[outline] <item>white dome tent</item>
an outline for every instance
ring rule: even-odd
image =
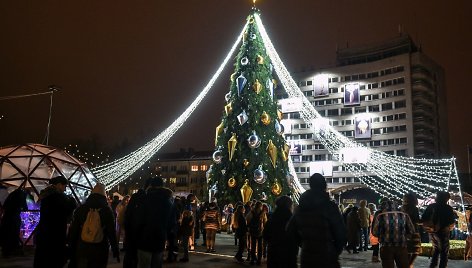
[[[0,147],[0,184],[14,190],[19,187],[27,189],[34,196],[36,202],[40,191],[48,186],[50,179],[59,176],[64,176],[69,182],[65,192],[75,198],[77,202],[83,203],[97,181],[95,177],[90,171],[86,164],[67,154],[64,150],[49,146],[40,144],[23,144],[4,147]]]

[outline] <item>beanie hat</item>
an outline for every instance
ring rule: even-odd
[[[92,191],[92,193],[100,194],[101,195],[106,196],[105,189],[105,188],[104,184],[98,183],[94,186],[94,187]]]
[[[58,183],[65,185],[69,184],[68,183],[68,180],[63,176],[58,176],[56,177],[55,177],[51,179],[50,179],[49,183],[53,185],[60,184]]]

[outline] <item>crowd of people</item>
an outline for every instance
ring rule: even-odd
[[[97,183],[83,204],[78,204],[64,193],[69,182],[63,176],[50,179],[50,185],[40,193],[40,220],[34,234],[35,251],[34,267],[107,267],[109,250],[118,263],[123,255],[123,267],[135,268],[162,267],[163,262],[189,262],[189,252],[194,250],[200,236],[208,254],[217,252],[216,235],[225,228],[228,234],[234,234],[236,253],[234,257],[237,262],[247,262],[252,265],[260,265],[264,262],[270,267],[298,267],[298,258],[302,267],[340,268],[339,257],[344,250],[349,254],[372,250],[372,262],[381,262],[382,267],[414,268],[415,259],[421,252],[422,233],[428,232],[433,247],[430,267],[447,267],[450,231],[456,220],[455,212],[448,204],[449,192],[437,192],[436,203],[430,204],[421,214],[418,208],[418,201],[414,193],[406,194],[400,205],[390,198],[382,198],[377,205],[363,200],[357,205],[337,205],[329,196],[325,178],[318,173],[309,178],[310,189],[301,195],[297,207],[290,196],[280,196],[275,200],[274,209],[262,200],[252,200],[246,203],[225,204],[221,209],[215,198],[201,204],[193,193],[185,197],[175,196],[171,190],[164,187],[162,178],[149,178],[143,187],[131,196],[109,198],[106,194],[104,184]],[[21,223],[20,212],[26,209],[26,192],[18,188],[2,200],[2,215],[0,227],[0,245],[5,258],[21,251],[20,227]],[[472,259],[472,247],[466,249],[465,259]]]

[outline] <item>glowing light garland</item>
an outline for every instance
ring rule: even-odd
[[[302,104],[300,115],[304,121],[315,126],[314,133],[316,137],[331,154],[338,154],[341,148],[363,148],[368,151],[369,157],[366,163],[351,164],[339,159],[346,171],[381,195],[397,198],[401,198],[404,193],[411,191],[416,193],[421,198],[431,197],[437,190],[450,190],[453,186],[457,187],[463,205],[463,199],[454,158],[448,159],[429,159],[395,156],[371,149],[355,142],[344,136],[328,124],[317,124],[316,119],[323,119],[299,88],[287,70],[277,53],[263,25],[259,15],[255,13],[255,19],[268,54],[272,62],[275,71],[289,97],[300,99]],[[187,109],[166,129],[156,137],[140,148],[128,155],[112,162],[92,169],[97,178],[110,189],[127,178],[137,170],[155,154],[176,132],[185,122],[207,94],[219,76],[236,49],[247,27],[247,22],[230,51],[207,85]],[[289,163],[290,174],[287,178],[294,192],[294,196],[297,200],[305,190],[297,177],[293,164],[290,158]]]
[[[421,198],[425,198],[434,195],[437,190],[450,190],[451,186],[457,186],[462,200],[462,195],[455,165],[455,159],[431,159],[404,157],[387,154],[383,152],[370,149],[349,139],[341,134],[328,124],[326,124],[321,127],[315,129],[314,133],[317,138],[331,154],[338,154],[341,148],[354,148],[359,147],[366,148],[369,154],[369,158],[366,163],[351,164],[349,163],[343,163],[343,167],[354,176],[360,178],[361,182],[369,186],[375,191],[383,195],[400,199],[402,195],[410,191],[415,192]],[[257,24],[267,52],[273,64],[275,70],[285,90],[290,98],[296,98],[301,100],[302,106],[300,110],[301,118],[306,122],[315,124],[316,120],[322,118],[294,81],[278,55],[263,25],[259,15],[255,14],[255,20]],[[339,162],[343,162],[341,158]]]
[[[105,165],[92,169],[93,172],[101,182],[105,184],[107,189],[110,189],[122,181],[126,179],[136,171],[154,155],[177,131],[185,122],[207,94],[231,58],[238,46],[247,27],[247,23],[246,23],[237,38],[230,51],[225,58],[223,62],[203,90],[186,110],[166,129],[156,137],[140,148],[130,154]]]

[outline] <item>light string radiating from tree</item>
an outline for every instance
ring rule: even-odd
[[[314,133],[317,138],[331,154],[339,154],[339,150],[343,148],[361,148],[368,151],[369,159],[365,164],[349,164],[340,159],[345,170],[383,196],[390,196],[398,198],[409,190],[418,194],[420,198],[430,197],[435,191],[446,190],[457,187],[462,198],[458,176],[454,158],[446,159],[428,159],[396,156],[373,150],[355,142],[344,136],[327,123],[323,123],[324,120],[302,93],[280,59],[273,46],[258,14],[255,14],[256,22],[268,54],[273,64],[275,71],[290,98],[297,98],[301,100],[302,106],[300,110],[301,117],[308,123],[313,124],[314,128]],[[236,42],[222,64],[207,85],[194,101],[174,123],[147,144],[128,155],[105,165],[100,166],[92,170],[99,180],[107,185],[107,189],[110,189],[133,174],[140,166],[148,160],[168,141],[185,122],[209,91],[236,49],[248,24],[246,24],[238,37]],[[297,199],[304,190],[296,176],[292,161],[289,161],[289,168],[292,175],[291,184],[294,189],[294,195]]]
[[[431,159],[404,157],[392,155],[379,151],[373,150],[351,140],[337,131],[328,123],[323,123],[323,119],[313,106],[298,87],[281,60],[271,42],[259,16],[256,13],[255,18],[268,54],[274,66],[274,68],[285,90],[290,98],[298,98],[301,102],[300,115],[305,122],[313,124],[314,128],[314,133],[317,138],[331,154],[339,154],[341,148],[361,148],[367,152],[369,156],[366,163],[360,163],[355,165],[344,162],[343,166],[355,177],[359,177],[363,183],[369,186],[374,190],[382,195],[400,198],[406,193],[410,191],[415,192],[421,198],[426,198],[432,196],[437,190],[447,190],[453,185],[460,187],[458,183],[451,184],[451,180],[458,181],[457,172],[454,164],[454,158],[446,159]],[[344,161],[340,158],[340,162]]]
[[[207,94],[212,87],[219,76],[236,50],[247,27],[247,21],[241,32],[238,36],[230,51],[226,56],[224,60],[203,90],[192,103],[170,126],[157,136],[143,146],[128,155],[107,164],[98,167],[92,170],[92,171],[99,180],[106,185],[107,191],[126,179],[141,167],[145,163],[176,133],[189,117]]]

